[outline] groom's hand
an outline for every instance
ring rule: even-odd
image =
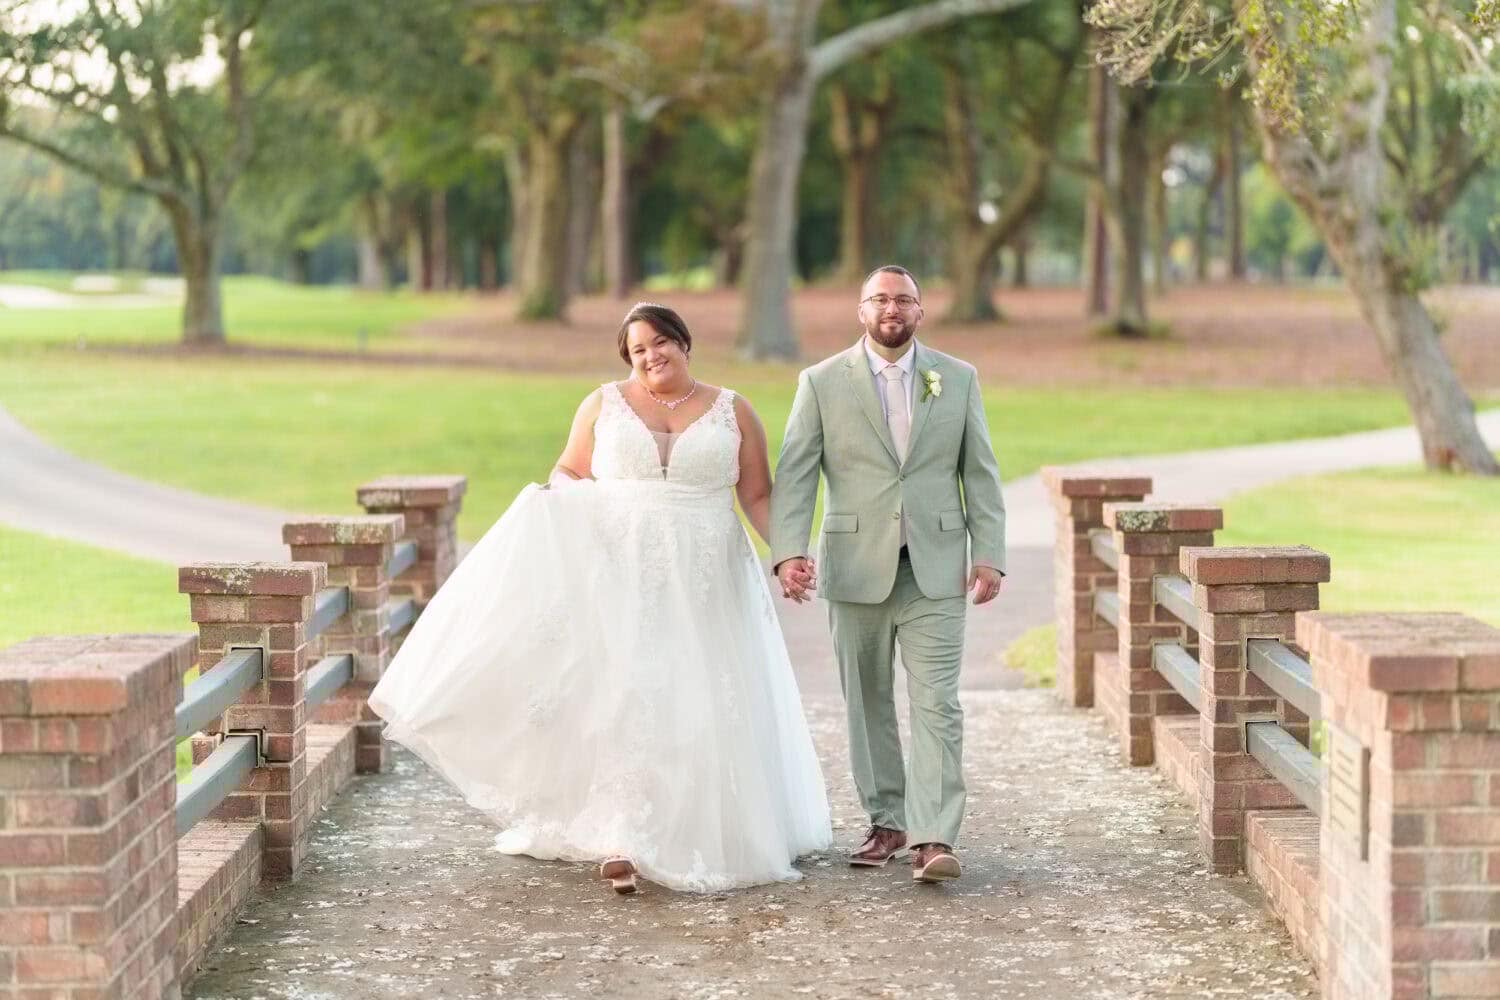
[[[974,591],[974,605],[980,605],[985,604],[999,594],[1002,584],[1003,576],[998,570],[988,566],[974,566],[971,570],[966,589]]]
[[[781,584],[784,595],[800,604],[809,599],[808,590],[816,587],[815,561],[804,557],[795,557],[784,561],[776,568],[776,574]]]

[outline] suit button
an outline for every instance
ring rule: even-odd
[[[899,520],[901,516],[899,512],[895,512],[897,513],[893,513],[892,518],[896,520]]]

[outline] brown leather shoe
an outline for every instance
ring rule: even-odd
[[[960,876],[960,865],[950,846],[938,843],[928,843],[915,846],[913,868],[913,880],[918,882],[935,883],[956,879]]]
[[[893,857],[897,856],[906,846],[906,836],[904,832],[876,825],[872,825],[867,832],[865,841],[850,857],[850,865],[854,867],[882,867]]]

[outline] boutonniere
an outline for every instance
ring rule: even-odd
[[[924,384],[923,401],[940,397],[942,391],[941,374],[934,370],[927,370],[920,373]]]

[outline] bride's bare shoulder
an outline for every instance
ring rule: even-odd
[[[587,420],[591,421],[597,418],[601,411],[605,387],[601,386],[587,394],[576,409],[575,420]]]

